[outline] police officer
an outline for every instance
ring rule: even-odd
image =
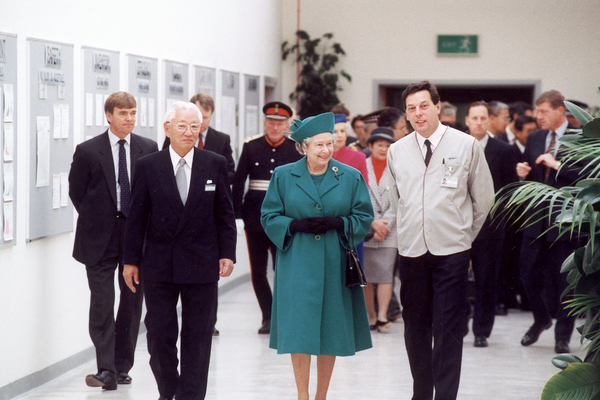
[[[283,134],[289,127],[292,110],[285,103],[275,101],[267,103],[263,108],[265,134],[253,137],[247,139],[243,147],[232,188],[233,199],[236,218],[242,218],[244,222],[250,261],[252,282],[262,314],[262,325],[258,332],[260,334],[270,334],[272,294],[267,277],[268,252],[270,251],[275,262],[275,247],[265,233],[260,223],[260,210],[272,175],[276,167],[297,161],[302,157],[295,148],[295,142]],[[248,189],[244,196],[245,182],[249,178]]]

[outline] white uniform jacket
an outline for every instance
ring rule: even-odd
[[[388,154],[387,168],[390,173],[390,199],[397,214],[398,246],[400,255],[407,257],[417,257],[429,252],[435,256],[449,255],[468,250],[480,230],[493,203],[494,196],[493,181],[482,149],[475,138],[452,128],[447,128],[434,150],[428,167],[425,166],[423,154],[419,147],[415,131],[390,146]]]

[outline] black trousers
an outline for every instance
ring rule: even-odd
[[[147,338],[151,369],[155,377],[160,395],[166,398],[171,398],[175,395],[178,400],[201,400],[205,398],[206,392],[212,341],[212,331],[214,324],[214,301],[218,282],[199,284],[179,284],[145,281],[144,287],[147,311],[145,322],[147,329]],[[177,307],[179,298],[181,298],[182,313],[181,340],[181,364],[178,372],[177,341],[179,334]]]
[[[143,294],[141,288],[135,294],[127,287],[123,279],[122,250],[122,243],[125,225],[125,218],[119,217],[117,221],[107,249],[101,260],[96,265],[86,266],[88,282],[91,294],[90,299],[89,330],[90,336],[95,347],[98,371],[127,372],[132,368],[142,312]],[[114,275],[117,268],[120,293],[118,312],[115,321],[114,312],[115,294]]]
[[[270,250],[272,257],[274,267],[276,258],[276,247],[264,232],[250,231],[245,230],[246,235],[249,257],[251,272],[251,278],[255,294],[257,298],[262,314],[263,321],[271,320],[272,302],[272,292],[267,277],[267,273],[268,255]]]
[[[498,282],[498,273],[502,257],[502,240],[476,239],[472,244],[472,248],[470,254],[475,281],[475,286],[476,290],[475,299],[473,321],[473,332],[475,336],[482,336],[489,337],[493,327],[495,316],[496,297]]]
[[[400,257],[401,300],[405,327],[405,342],[414,383],[412,400],[431,400],[435,389],[435,400],[456,400],[459,384],[462,359],[463,337],[467,317],[465,313],[467,302],[466,295],[469,259],[469,250],[459,253],[443,256],[435,256],[428,252],[416,258]]]
[[[558,287],[558,291],[561,295],[568,285],[566,278],[566,273],[560,273],[561,265],[571,253],[578,247],[576,242],[564,241],[548,242],[544,238],[536,239],[525,236],[523,240],[520,260],[521,274],[525,288],[534,317],[534,324],[540,326],[551,322],[551,315],[544,294],[545,281],[554,283]],[[568,312],[557,297],[552,297],[552,301],[558,302],[557,307],[557,321],[555,327],[555,340],[570,340],[574,328],[575,318],[568,316]]]

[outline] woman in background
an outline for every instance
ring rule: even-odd
[[[364,269],[368,284],[364,289],[370,328],[380,331],[384,328],[389,329],[393,323],[387,319],[388,306],[392,295],[392,288],[394,268],[397,254],[397,234],[395,212],[391,206],[389,192],[389,176],[386,168],[387,162],[387,153],[390,146],[394,141],[394,133],[391,129],[380,127],[373,131],[367,142],[372,155],[366,160],[369,177],[369,193],[373,207],[375,218],[371,225],[372,238],[364,244]],[[377,314],[375,310],[374,298],[374,284],[377,284]]]

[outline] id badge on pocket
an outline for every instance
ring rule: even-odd
[[[456,166],[446,164],[444,159],[443,161],[443,168],[441,182],[441,187],[453,188],[457,188],[458,184],[458,178],[452,175],[456,172]]]

